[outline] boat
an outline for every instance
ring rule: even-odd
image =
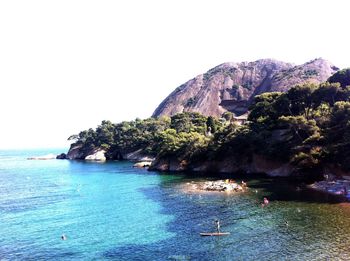
[[[230,235],[230,233],[228,232],[219,232],[221,233],[217,232],[207,232],[203,233],[200,233],[201,236],[221,236]]]

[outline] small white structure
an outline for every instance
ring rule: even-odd
[[[242,125],[246,123],[247,121],[248,115],[246,114],[245,114],[238,116],[234,116],[232,119],[232,121],[238,124],[238,125]]]

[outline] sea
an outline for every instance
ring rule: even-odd
[[[202,192],[188,189],[194,184],[220,178],[213,174],[205,177],[188,173],[163,173],[134,168],[132,163],[115,161],[102,163],[64,160],[27,160],[28,157],[44,155],[51,153],[60,154],[64,150],[12,150],[0,151],[0,260],[350,260],[350,206],[338,199],[300,187],[285,180],[249,175],[230,176],[238,182],[245,181],[249,188],[246,193]],[[201,237],[200,232],[215,232],[215,219],[220,220],[222,232],[229,232],[230,235],[218,237]],[[270,203],[265,207],[261,207],[262,197],[269,197]]]

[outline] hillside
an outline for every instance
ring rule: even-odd
[[[225,63],[211,69],[207,72],[199,75],[180,86],[171,93],[158,107],[153,113],[153,117],[164,116],[171,116],[183,112],[198,112],[204,115],[220,117],[224,112],[229,111],[237,115],[245,114],[255,95],[266,92],[277,91],[286,91],[296,84],[302,84],[307,82],[316,83],[320,83],[325,81],[339,69],[326,60],[319,58],[301,65],[295,65],[271,59],[263,59],[252,62],[230,63]]]
[[[231,117],[224,117],[220,119],[212,116],[206,116],[196,112],[179,113],[170,117],[149,118],[144,120],[138,119],[129,122],[113,123],[109,121],[104,121],[94,130],[90,128],[68,138],[74,141],[66,158],[73,159],[98,160],[117,159],[152,161],[151,168],[164,171],[180,171],[221,172],[231,173],[241,171],[248,173],[265,173],[272,176],[286,176],[295,175],[315,179],[322,178],[322,174],[329,173],[336,175],[350,174],[350,69],[345,69],[335,73],[325,82],[320,84],[306,83],[289,88],[287,92],[268,92],[255,96],[250,107],[248,122],[241,124]],[[283,81],[285,76],[277,74],[268,81]],[[298,67],[294,67],[294,74],[300,74]]]

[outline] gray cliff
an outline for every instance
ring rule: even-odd
[[[230,63],[225,63],[211,69],[209,71],[194,78],[185,83],[176,89],[161,103],[153,113],[153,117],[166,116],[171,116],[177,113],[186,112],[198,112],[208,116],[213,116],[220,117],[224,112],[229,111],[237,115],[245,114],[254,96],[265,92],[278,91],[284,92],[295,85],[308,82],[315,83],[320,83],[325,81],[339,69],[321,57],[301,65],[295,65],[271,59],[263,59],[252,62]]]

